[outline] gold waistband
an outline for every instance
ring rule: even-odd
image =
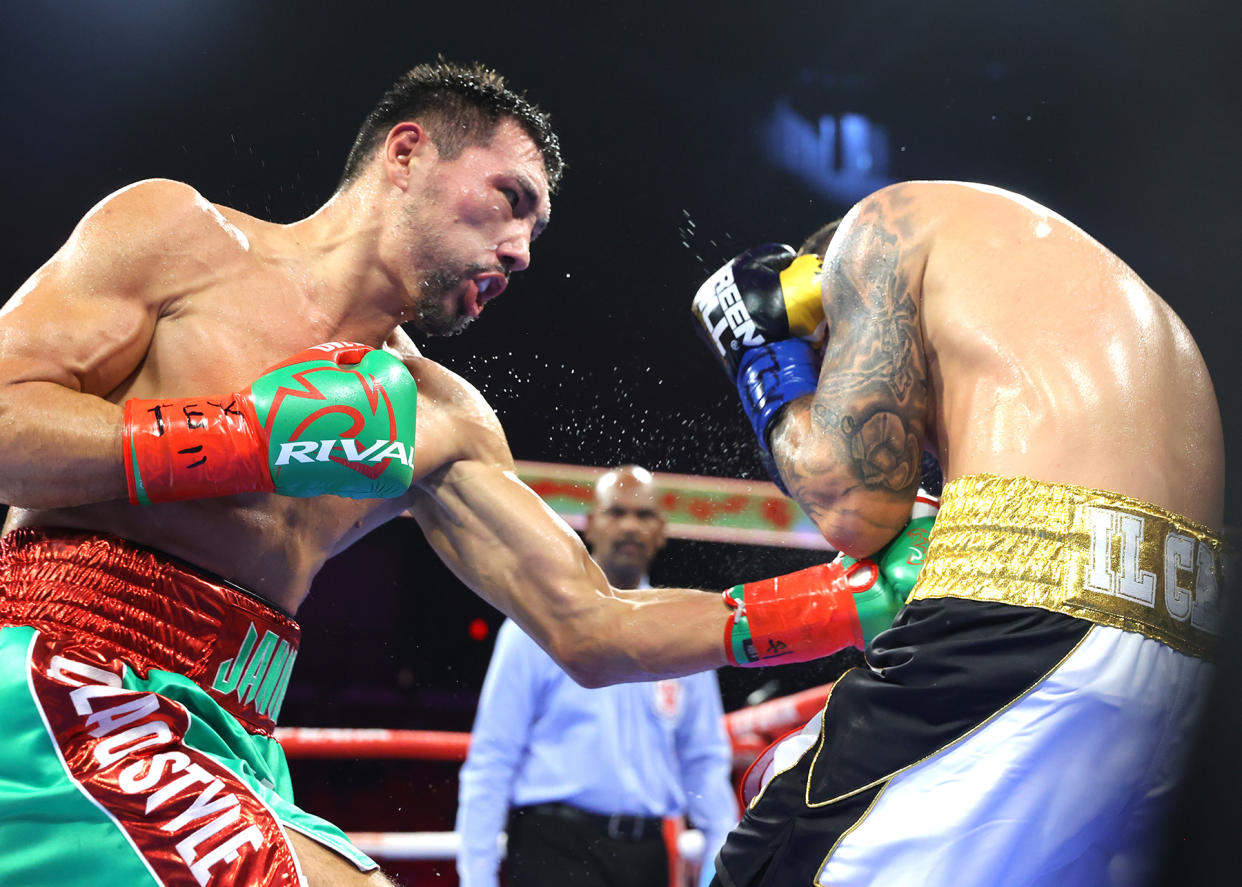
[[[945,486],[925,562],[910,599],[957,598],[1037,607],[1146,635],[1193,656],[1208,656],[1220,623],[1219,589],[1222,581],[1222,539],[1206,527],[1158,507],[1114,493],[1020,478],[973,475],[956,479]]]

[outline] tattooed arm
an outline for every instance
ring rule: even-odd
[[[927,249],[914,222],[914,205],[907,185],[893,185],[862,200],[843,220],[824,261],[823,298],[830,331],[816,393],[791,405],[780,419],[771,438],[773,455],[790,491],[828,540],[851,556],[869,555],[891,539],[907,521],[920,478],[920,461],[927,425],[927,376],[920,322],[921,284]]]

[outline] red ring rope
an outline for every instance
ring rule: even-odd
[[[457,732],[363,728],[329,728],[287,727],[276,729],[276,735],[289,758],[328,758],[343,757],[464,761],[469,744],[470,733]],[[725,724],[734,745],[735,754],[756,754],[771,738],[805,722],[823,706],[831,685],[824,685],[725,714]]]

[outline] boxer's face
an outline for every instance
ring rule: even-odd
[[[516,123],[506,120],[498,125],[490,144],[469,146],[451,161],[436,157],[429,162],[407,209],[406,225],[417,290],[412,295],[415,308],[415,324],[429,334],[449,334],[460,331],[482,312],[484,306],[503,292],[511,274],[529,267],[531,244],[547,224],[551,208],[543,159],[533,142]]]

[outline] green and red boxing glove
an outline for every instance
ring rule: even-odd
[[[334,342],[312,347],[268,369],[244,391],[220,396],[127,401],[124,406],[123,453],[130,503],[145,504],[255,492],[270,492],[297,497],[335,495],[353,498],[391,498],[405,493],[413,479],[417,386],[399,357],[361,344]]]
[[[829,563],[760,581],[736,586],[724,592],[725,602],[734,609],[725,626],[725,644],[730,663],[739,666],[764,666],[807,661],[832,654],[848,646],[863,648],[878,634],[890,627],[915,583],[924,560],[934,515],[916,516],[896,538],[870,558],[856,559],[841,555]]]

